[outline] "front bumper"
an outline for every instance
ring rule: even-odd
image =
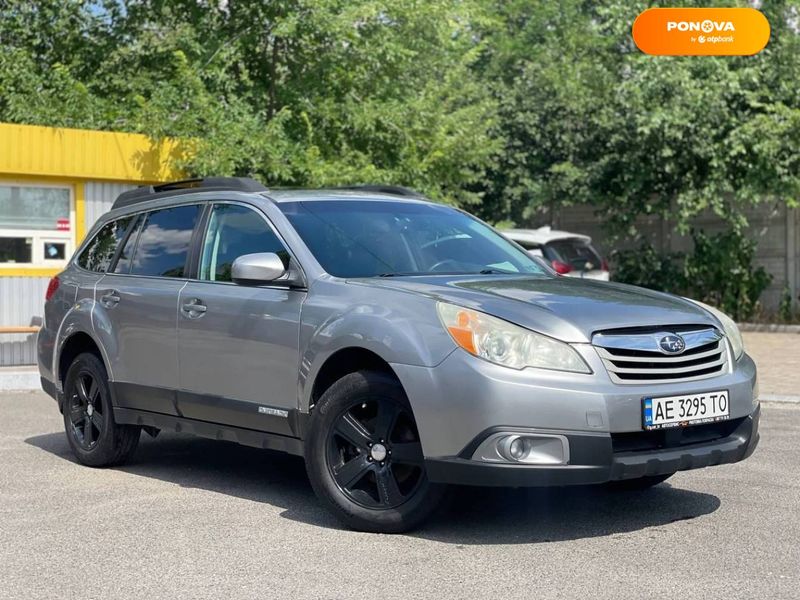
[[[534,369],[513,370],[495,365],[457,349],[436,367],[392,364],[408,396],[415,417],[431,481],[481,485],[538,486],[594,483],[669,473],[687,469],[734,462],[750,456],[758,441],[757,373],[754,362],[746,355],[731,365],[728,372],[704,380],[641,385],[622,385],[612,382],[593,346],[575,345],[593,372],[587,375]],[[722,389],[729,391],[730,420],[721,422],[719,435],[700,436],[705,424],[675,429],[670,434],[642,431],[642,397],[687,395]],[[473,455],[476,447],[488,436],[499,431],[523,432],[567,439],[566,459],[558,464],[528,464],[485,461]]]
[[[620,450],[612,434],[563,433],[570,444],[570,464],[546,466],[479,462],[466,456],[443,459],[427,459],[425,463],[429,479],[434,482],[465,485],[526,487],[595,484],[611,481],[674,473],[678,471],[738,462],[750,456],[759,442],[760,405],[746,418],[736,420],[736,428],[727,435],[714,440],[697,443],[682,443],[678,439],[671,445],[649,450]]]

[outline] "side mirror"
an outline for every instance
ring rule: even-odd
[[[275,281],[286,274],[286,269],[282,260],[276,253],[255,253],[240,256],[233,262],[231,277],[234,282],[255,284]]]

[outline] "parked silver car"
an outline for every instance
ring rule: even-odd
[[[161,430],[181,431],[304,456],[310,480],[321,501],[346,525],[361,530],[395,532],[415,527],[431,514],[449,484],[531,486],[603,483],[625,489],[655,485],[677,471],[739,461],[751,455],[758,441],[756,366],[745,353],[737,326],[721,313],[681,298],[624,285],[554,276],[516,245],[462,211],[432,203],[405,189],[375,188],[294,191],[268,190],[252,180],[214,178],[143,188],[124,193],[94,227],[66,269],[50,282],[38,345],[42,387],[59,402],[70,446],[80,462],[95,467],[120,464],[133,454],[142,430],[154,436]]]
[[[509,229],[500,231],[507,237],[521,246],[533,256],[541,257],[546,260],[554,271],[561,275],[571,277],[586,278],[609,281],[610,277],[608,264],[592,244],[592,240],[589,236],[565,231],[555,230],[548,226],[544,226],[537,229]]]

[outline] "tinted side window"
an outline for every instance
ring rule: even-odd
[[[78,259],[78,264],[83,268],[88,270],[102,273],[107,271],[116,252],[118,245],[124,236],[133,217],[126,217],[110,222],[104,226],[100,230],[85,248]]]
[[[262,217],[250,208],[231,204],[217,204],[213,208],[204,242],[200,266],[199,278],[204,280],[230,282],[233,262],[240,256],[253,253],[274,252],[282,258],[284,266],[288,267],[289,255],[282,243]]]
[[[131,260],[141,228],[144,218],[143,214],[136,217],[137,221],[133,228],[120,253],[113,269],[113,273],[129,273],[131,264]]]
[[[145,222],[140,234],[131,266],[130,274],[171,277],[183,277],[188,252],[194,227],[200,212],[199,205],[187,205],[154,211],[146,215]]]

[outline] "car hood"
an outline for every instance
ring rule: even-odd
[[[360,284],[425,295],[437,300],[449,302],[476,309],[564,341],[578,343],[590,341],[595,332],[614,329],[649,326],[666,327],[680,325],[718,325],[710,314],[692,302],[672,295],[623,284],[563,277],[521,276],[454,276],[450,275],[357,280]]]

